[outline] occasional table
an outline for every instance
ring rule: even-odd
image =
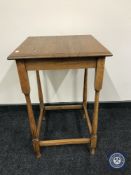
[[[29,37],[7,58],[10,60],[15,60],[17,66],[20,83],[23,94],[24,93],[27,105],[28,115],[30,127],[31,132],[32,136],[33,147],[38,159],[41,156],[40,149],[41,146],[66,145],[64,144],[90,144],[91,153],[94,154],[95,152],[97,140],[98,117],[99,101],[99,96],[102,86],[104,70],[105,58],[108,56],[112,56],[112,53],[109,51],[92,36],[90,35],[74,35],[70,36],[51,36]],[[58,105],[54,106],[48,105],[44,105],[43,95],[42,90],[39,72],[39,70],[57,70],[59,69],[84,69],[83,97],[83,102],[79,105]],[[40,133],[42,121],[44,118],[46,110],[62,110],[65,109],[83,109],[84,111],[85,117],[90,134],[90,138],[74,138],[70,139],[48,140],[40,140]],[[28,75],[28,71],[36,71],[36,76],[38,88],[38,93],[40,105],[40,112],[39,117],[37,123],[35,120],[31,102],[30,95],[30,85]],[[95,78],[94,82],[95,96],[93,116],[91,120],[88,114],[87,107],[87,80],[88,68],[95,68]]]

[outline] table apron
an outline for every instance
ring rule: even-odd
[[[44,59],[34,59],[24,60],[24,64],[25,64],[27,70],[51,70],[55,69],[53,70],[60,69],[72,69],[89,68],[96,68],[96,63],[97,59],[95,58],[91,58],[87,59],[83,58],[69,59],[65,59],[61,58],[63,59],[56,59],[58,60],[52,59],[46,59],[48,60]]]

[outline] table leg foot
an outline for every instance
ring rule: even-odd
[[[90,144],[91,148],[91,154],[94,155],[96,150],[97,139],[97,135],[92,135],[91,140],[91,146]]]
[[[38,160],[41,156],[41,154],[39,153],[38,154],[37,152],[36,157]]]
[[[37,158],[40,158],[41,156],[40,150],[39,141],[38,139],[34,139],[33,141],[33,145],[34,151],[36,155]]]
[[[91,154],[94,155],[96,150],[94,149],[96,148],[91,148]]]

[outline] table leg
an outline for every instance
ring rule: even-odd
[[[93,115],[92,128],[91,143],[91,153],[94,154],[95,154],[95,152],[97,141],[97,134],[98,122],[98,118],[99,102],[99,94],[102,87],[103,77],[104,72],[104,68],[105,58],[103,57],[104,58],[100,58],[97,60],[97,64],[95,72],[95,97],[94,110]]]
[[[38,88],[38,93],[40,105],[40,114],[38,119],[37,128],[37,137],[39,138],[41,128],[42,120],[46,119],[45,118],[45,109],[43,97],[42,88],[40,78],[39,71],[36,71],[37,84]]]
[[[36,153],[37,158],[39,158],[41,156],[40,151],[39,140],[36,133],[37,133],[36,130],[37,132],[36,124],[34,116],[31,102],[30,97],[30,86],[29,82],[28,75],[24,62],[25,61],[20,60],[22,61],[17,61],[16,60],[17,66],[19,77],[20,82],[22,91],[24,93],[27,105],[28,115],[30,127],[31,131],[34,150]]]
[[[40,104],[40,108],[43,108],[44,107],[43,96],[41,83],[40,78],[39,71],[36,71],[37,84],[38,90],[38,95]]]
[[[37,84],[38,90],[38,94],[40,106],[40,111],[43,111],[45,114],[45,109],[44,100],[43,96],[41,83],[39,71],[36,71]],[[45,118],[43,115],[42,119],[44,120]]]
[[[92,132],[92,128],[90,120],[87,109],[87,79],[88,71],[89,70],[85,69],[84,76],[84,80],[83,93],[83,105],[84,113],[84,117],[86,120],[87,125],[89,129],[90,135]]]
[[[83,103],[87,108],[87,77],[88,71],[89,70],[85,69],[84,76],[84,80],[83,93]]]

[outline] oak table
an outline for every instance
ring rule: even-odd
[[[23,93],[24,93],[27,105],[28,115],[30,127],[31,132],[32,136],[33,147],[38,159],[41,156],[40,149],[41,146],[66,145],[64,144],[85,144],[90,143],[91,153],[94,154],[95,152],[97,140],[98,115],[99,101],[99,94],[102,87],[103,76],[104,70],[105,56],[112,56],[112,53],[109,51],[92,36],[90,35],[73,35],[71,36],[52,36],[28,37],[13,53],[9,55],[8,60],[15,60],[17,66],[21,88]],[[56,70],[57,69],[84,69],[83,99],[82,105],[62,105],[56,106],[44,105],[43,95],[42,90],[39,72],[39,70],[52,70],[52,69]],[[90,134],[90,138],[74,138],[70,139],[48,140],[40,140],[40,134],[41,124],[45,114],[45,110],[61,110],[64,109],[83,109],[84,111],[85,117]],[[40,112],[38,122],[35,121],[31,102],[30,95],[30,85],[28,75],[28,71],[32,71],[36,71],[36,75],[38,88],[38,93],[40,105]],[[88,71],[87,73],[88,68],[95,68],[95,78],[94,82],[95,96],[93,118],[91,122],[87,109],[87,77]]]

